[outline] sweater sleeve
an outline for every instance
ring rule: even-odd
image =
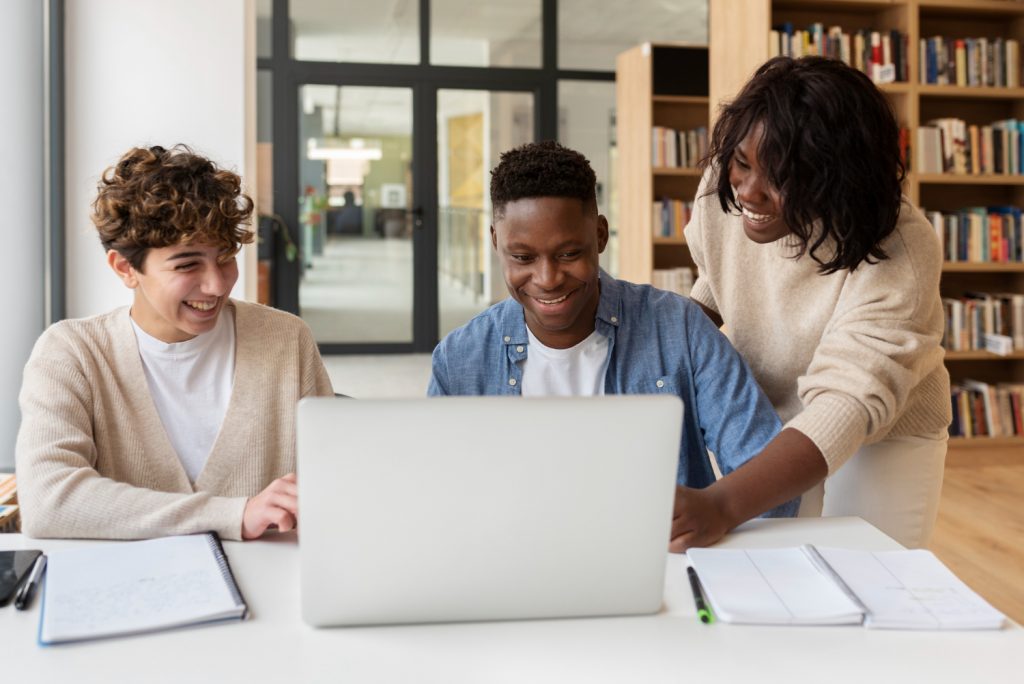
[[[713,311],[720,312],[708,279],[705,277],[704,240],[706,204],[715,200],[715,195],[705,197],[712,172],[710,168],[704,175],[699,185],[695,198],[690,220],[684,231],[685,237],[690,254],[697,268],[697,276],[689,296],[693,300]]]
[[[786,424],[808,436],[820,449],[832,474],[866,441],[872,441],[887,431],[903,411],[912,393],[942,362],[941,340],[943,324],[939,292],[941,261],[937,243],[930,234],[907,242],[899,235],[886,246],[889,258],[873,265],[861,265],[847,280],[834,315],[825,330],[805,374],[797,380],[797,391],[804,409]]]
[[[302,361],[301,376],[301,397],[312,396],[334,396],[334,390],[330,378],[310,329],[307,324],[302,323],[299,335],[299,351]]]
[[[172,493],[137,487],[102,476],[97,470],[97,450],[93,430],[97,399],[73,356],[61,350],[51,334],[42,335],[24,371],[23,384],[19,399],[22,419],[16,446],[16,464],[23,531],[33,537],[137,539],[214,530],[227,539],[240,539],[245,497],[220,497],[205,493]],[[133,468],[144,470],[147,466],[140,447],[138,452],[121,454]]]

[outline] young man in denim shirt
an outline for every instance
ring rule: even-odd
[[[675,394],[685,402],[684,421],[679,457],[678,482],[670,548],[675,551],[714,543],[733,527],[757,515],[794,516],[798,509],[800,493],[822,478],[789,462],[793,436],[786,431],[740,355],[695,303],[677,295],[611,278],[599,268],[599,256],[608,241],[608,223],[597,211],[594,173],[585,157],[552,141],[525,145],[503,154],[490,182],[493,216],[491,235],[511,297],[486,310],[442,340],[433,355],[429,395],[535,395]],[[716,482],[707,450],[715,453],[724,477]]]

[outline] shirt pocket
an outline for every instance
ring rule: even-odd
[[[675,375],[665,375],[658,377],[651,377],[635,378],[630,381],[627,388],[626,394],[662,394],[680,396],[679,389],[679,384]]]

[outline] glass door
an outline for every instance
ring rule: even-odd
[[[508,295],[492,248],[490,238],[491,208],[489,194],[490,171],[497,165],[501,152],[534,140],[535,122],[533,92],[457,89],[438,89],[437,94],[437,254],[438,330],[440,338],[465,323],[479,312]]]
[[[410,344],[414,342],[413,308],[414,277],[413,236],[419,222],[413,211],[413,88],[308,84],[299,86],[298,197],[299,310],[320,345],[369,345]]]

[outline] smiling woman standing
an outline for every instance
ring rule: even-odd
[[[706,170],[685,235],[699,272],[691,295],[726,332],[751,368],[785,424],[783,430],[798,437],[794,460],[804,464],[825,463],[829,478],[802,497],[801,515],[860,515],[908,547],[925,546],[936,518],[950,419],[949,377],[942,362],[943,317],[939,289],[941,250],[930,223],[900,192],[905,169],[899,153],[898,127],[887,101],[866,76],[841,62],[819,58],[775,58],[762,66],[733,102],[724,105],[713,132]]]
[[[332,394],[332,387],[308,327],[296,316],[228,297],[238,277],[236,253],[254,237],[247,227],[254,204],[241,190],[241,178],[184,147],[132,149],[103,174],[92,216],[111,269],[134,294],[132,305],[90,318],[61,321],[42,333],[26,366],[20,398],[22,422],[15,451],[23,530],[32,537],[143,538],[214,530],[227,539],[256,538],[271,526],[287,531],[297,520],[294,405],[303,396]]]

